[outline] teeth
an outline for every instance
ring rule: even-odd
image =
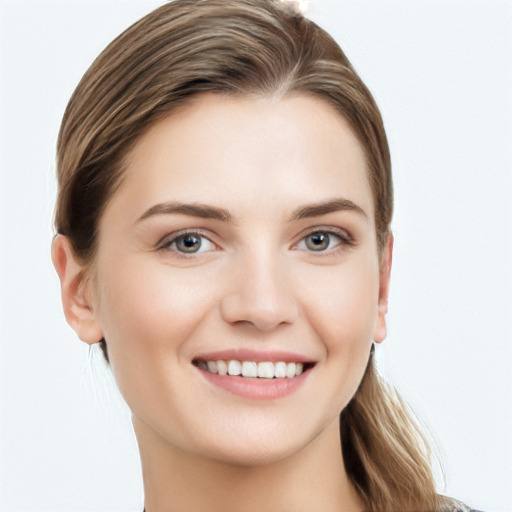
[[[242,376],[245,377],[253,378],[257,377],[258,372],[257,367],[257,363],[255,362],[244,361],[242,364]]]
[[[289,378],[291,378],[295,376],[295,373],[296,367],[295,363],[288,363],[287,365],[286,376]]]
[[[274,364],[270,362],[261,362],[259,363],[258,364],[258,377],[261,378],[266,378],[270,379],[274,378]]]
[[[241,364],[239,361],[235,360],[230,360],[228,363],[228,374],[231,376],[236,376],[241,375]]]
[[[240,376],[247,378],[263,378],[267,379],[278,378],[291,378],[303,374],[303,363],[296,363],[292,362],[288,363],[280,361],[275,363],[271,362],[261,362],[232,360],[226,361],[222,360],[212,361],[198,361],[198,366],[211,373],[223,375]]]
[[[228,367],[226,362],[222,360],[220,360],[216,362],[217,364],[217,368],[218,374],[223,375],[227,375],[228,373]]]
[[[286,377],[287,370],[286,372],[287,367],[286,363],[282,362],[279,362],[275,364],[274,374],[276,378],[282,378]]]

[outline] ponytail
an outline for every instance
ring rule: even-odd
[[[368,512],[424,512],[442,509],[443,499],[436,492],[434,478],[431,469],[431,453],[426,439],[404,402],[398,394],[378,373],[374,358],[374,347],[372,347],[367,368],[357,393],[340,415],[340,428],[344,461],[349,477],[363,499]]]

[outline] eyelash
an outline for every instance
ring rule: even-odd
[[[302,236],[297,244],[295,244],[295,248],[299,247],[300,243],[306,245],[306,251],[316,256],[325,257],[333,254],[344,248],[353,246],[355,242],[354,238],[346,231],[338,228],[320,226],[310,230],[306,234]],[[307,239],[315,235],[327,236],[329,239],[329,247],[323,250],[316,251],[313,249],[307,247]],[[339,241],[335,246],[331,248],[332,237],[335,237]]]
[[[200,248],[201,248],[205,240],[217,248],[219,247],[207,236],[199,230],[184,230],[170,235],[170,239],[167,235],[163,241],[157,244],[158,249],[171,251],[179,257],[183,257],[188,258],[206,251],[194,252],[189,252],[181,251],[176,248],[171,247],[181,240],[185,240],[187,237],[191,238],[195,237],[201,240]]]
[[[338,250],[339,246],[351,247],[355,244],[354,238],[346,231],[338,228],[328,227],[316,227],[308,231],[306,234],[302,235],[298,243],[294,244],[294,250],[298,248],[300,244],[304,243],[306,248],[297,250],[304,250],[318,256],[326,256]],[[192,257],[203,252],[210,252],[210,250],[189,252],[177,250],[176,244],[181,240],[185,240],[187,237],[191,238],[195,237],[201,240],[200,250],[205,240],[218,249],[218,246],[205,234],[199,230],[184,230],[170,235],[157,244],[157,249],[172,251],[176,256],[188,258]],[[338,238],[339,243],[332,248],[328,247],[326,249],[315,251],[314,249],[308,248],[306,240],[314,235],[327,236],[329,239],[329,245],[331,245],[332,237]],[[171,248],[174,244],[175,248]]]

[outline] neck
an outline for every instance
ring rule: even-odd
[[[348,480],[342,458],[338,421],[334,421],[330,426],[299,452],[283,460],[259,466],[246,466],[234,465],[202,457],[176,448],[168,443],[140,420],[134,417],[133,422],[139,445],[143,472],[146,512],[208,511],[215,512],[264,511],[283,512],[291,510],[295,512],[309,512],[313,510],[359,512],[363,510],[363,503]]]

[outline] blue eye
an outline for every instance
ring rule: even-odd
[[[177,238],[174,242],[177,248],[180,252],[191,253],[196,253],[201,249],[202,243],[201,237],[194,234],[188,234]]]
[[[325,252],[330,251],[343,244],[346,245],[352,245],[352,238],[347,233],[335,233],[331,231],[319,230],[310,233],[301,240],[297,245],[297,249],[316,252]]]
[[[305,237],[305,243],[307,248],[313,251],[323,251],[329,248],[331,243],[331,239],[330,234],[323,232],[315,232]]]
[[[164,247],[184,254],[195,254],[204,252],[214,249],[214,244],[209,239],[198,233],[187,232],[189,233],[184,233],[177,236],[165,244]]]

